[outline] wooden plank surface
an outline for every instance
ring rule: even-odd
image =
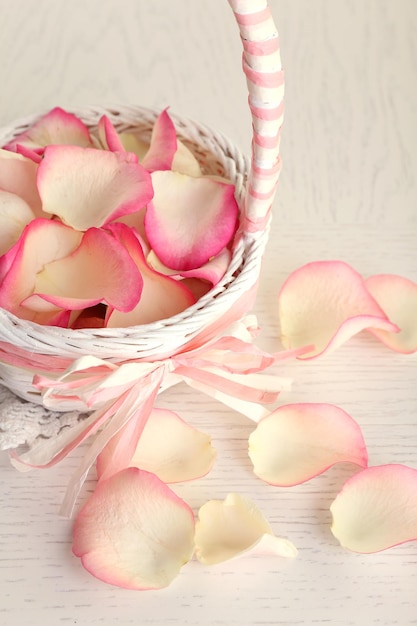
[[[417,624],[417,543],[408,543],[379,554],[362,556],[341,549],[330,532],[329,505],[354,468],[345,464],[293,489],[275,489],[254,478],[247,454],[247,439],[253,424],[214,401],[181,385],[158,398],[158,405],[170,407],[211,434],[219,456],[215,467],[206,479],[174,488],[196,509],[207,500],[235,491],[250,497],[262,508],[275,531],[295,542],[300,554],[294,561],[265,557],[240,561],[209,568],[192,561],[168,589],[158,592],[137,593],[110,587],[90,577],[71,553],[71,523],[56,516],[70,473],[80,461],[82,450],[46,473],[20,474],[10,467],[6,453],[0,454],[0,626],[77,624],[270,625],[324,624],[369,626]],[[255,311],[263,329],[258,344],[273,351],[280,347],[276,303],[277,292],[287,274],[307,261],[336,258],[347,261],[366,276],[383,272],[398,273],[417,281],[416,222],[417,111],[416,3],[412,0],[271,0],[280,33],[287,82],[286,119],[282,145],[284,167]],[[98,103],[135,103],[160,108],[170,104],[174,112],[196,119],[228,135],[242,150],[249,151],[250,127],[244,80],[240,67],[240,41],[226,0],[160,0],[18,1],[1,0],[0,124],[57,105],[68,107]],[[417,468],[417,389],[416,358],[393,354],[364,332],[331,355],[310,363],[290,363],[273,371],[294,377],[293,389],[281,395],[282,403],[302,401],[332,402],[346,409],[362,426],[372,465],[392,462],[405,463]],[[93,475],[87,484],[83,499],[94,486]]]

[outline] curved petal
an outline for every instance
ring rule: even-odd
[[[117,131],[110,120],[105,114],[100,118],[98,126],[98,130],[100,141],[104,148],[110,150],[114,152],[125,152],[125,149]]]
[[[417,470],[403,465],[392,464],[368,468],[348,480],[330,507],[333,518],[332,533],[344,547],[355,552],[366,553],[377,552],[407,541],[417,539]]]
[[[130,153],[118,153],[74,146],[50,146],[45,149],[44,157],[39,167],[37,181],[44,211],[57,216],[65,223],[79,230],[86,230],[91,227],[98,227],[123,215],[137,211],[147,204],[152,197],[153,193],[150,175],[137,162],[136,156]]]
[[[155,271],[147,265],[142,249],[140,241],[129,227],[121,223],[112,223],[109,228],[128,251],[140,272],[143,279],[143,287],[142,296],[137,306],[128,313],[124,313],[115,310],[109,314],[106,326],[111,327],[123,327],[144,324],[171,317],[184,310],[195,302],[194,297],[190,291],[179,282]]]
[[[85,147],[92,147],[92,142],[91,137],[88,129],[82,121],[74,115],[65,111],[59,107],[55,107],[31,126],[28,130],[17,136],[5,146],[6,149],[15,151],[18,144],[24,147],[42,154],[44,148],[49,145],[75,145]]]
[[[101,229],[91,228],[85,232],[77,249],[65,257],[45,264],[37,274],[32,294],[23,301],[23,305],[37,311],[42,311],[51,304],[64,309],[82,309],[104,302],[122,311],[130,311],[136,306],[141,296],[143,282],[140,273],[130,255],[119,241]]]
[[[188,424],[172,411],[154,408],[145,426],[129,466],[136,467],[153,473],[166,483],[173,483],[193,480],[205,475],[209,472],[213,465],[216,457],[216,451],[211,446],[211,438]],[[111,447],[117,434],[103,450],[97,460],[97,474],[100,479],[102,470],[107,464],[107,458],[111,453]]]
[[[18,241],[1,260],[7,266],[7,270],[0,285],[0,306],[24,319],[34,319],[34,312],[24,307],[20,303],[32,293],[35,285],[36,274],[42,270],[46,264],[71,254],[79,246],[82,234],[57,221],[38,218],[27,225]],[[50,305],[47,310],[56,310],[56,305]]]
[[[195,542],[197,559],[205,564],[216,564],[236,557],[265,552],[286,557],[294,557],[298,552],[291,542],[273,535],[271,528],[257,507],[250,501],[234,493],[230,493],[223,502],[214,500],[208,502],[200,508],[196,525]]]
[[[302,483],[323,472],[336,463],[347,462],[353,463],[361,467],[367,467],[368,455],[361,431],[357,423],[341,408],[328,404],[318,404],[306,403],[282,406],[260,421],[256,429],[249,437],[249,455],[254,466],[254,473],[267,483],[280,486],[290,486]]]
[[[182,566],[191,559],[194,548],[194,518],[191,508],[154,475],[134,468],[129,468],[98,484],[95,491],[79,513],[74,526],[73,553],[81,558],[83,566],[94,576],[110,584],[130,589],[158,589],[168,586],[178,574]]]
[[[179,271],[190,270],[202,266],[229,244],[236,230],[238,214],[238,208],[234,195],[234,186],[212,180],[206,177],[195,178],[171,171],[159,171],[152,174],[155,196],[148,206],[145,218],[145,229],[151,246],[164,265]]]
[[[0,190],[0,256],[6,253],[18,240],[25,226],[36,217],[26,202],[18,196],[9,192]]]
[[[147,256],[147,261],[150,266],[157,271],[166,275],[170,275],[174,277],[193,278],[203,280],[209,282],[213,287],[222,279],[228,268],[232,257],[231,251],[227,248],[223,248],[217,256],[213,257],[206,263],[200,267],[195,269],[180,272],[167,267],[162,263],[152,249]]]
[[[384,312],[369,292],[362,277],[349,265],[340,261],[321,261],[307,264],[292,273],[281,288],[278,299],[282,342],[285,347],[292,348],[313,344],[316,350],[300,357],[307,359],[337,348],[351,337],[364,329],[375,328],[397,333],[398,327],[388,319]]]
[[[50,217],[43,213],[41,202],[37,188],[36,181],[38,166],[32,159],[26,157],[7,150],[0,150],[0,188],[11,193],[15,194],[23,199],[33,211],[37,217]]]
[[[171,167],[172,170],[194,177],[200,177],[203,173],[198,161],[189,148],[177,138],[177,149],[174,156]]]
[[[142,161],[142,165],[150,172],[157,170],[170,170],[173,162],[174,156],[177,150],[177,140],[175,127],[165,108],[158,117],[155,122],[152,132],[150,146]]]
[[[136,155],[139,161],[142,162],[149,148],[149,144],[144,142],[139,139],[134,134],[127,132],[119,133],[119,137],[125,151],[130,152]]]
[[[417,284],[406,278],[394,275],[376,275],[365,280],[366,287],[393,323],[400,327],[400,332],[394,333],[379,329],[368,329],[391,349],[401,353],[410,354],[417,351]]]

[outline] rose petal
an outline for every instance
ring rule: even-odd
[[[170,275],[174,277],[193,278],[204,280],[209,282],[213,286],[217,284],[224,276],[229,266],[232,256],[231,252],[228,248],[224,248],[217,256],[213,257],[206,263],[200,267],[192,270],[178,272],[164,265],[152,249],[147,256],[147,261],[150,266],[157,271],[166,275]]]
[[[119,137],[125,151],[130,152],[134,154],[138,157],[139,162],[143,163],[142,162],[149,148],[149,144],[142,141],[137,138],[134,134],[128,132],[120,133]]]
[[[24,319],[34,319],[34,312],[22,306],[21,302],[33,292],[36,274],[41,271],[47,263],[71,254],[79,246],[82,234],[56,221],[39,218],[29,223],[25,228],[19,240],[2,259],[2,268],[0,272],[3,277],[0,287],[0,306]],[[56,305],[51,305],[46,309],[56,311]]]
[[[33,211],[37,217],[50,217],[42,212],[41,202],[36,185],[36,181],[38,166],[33,160],[19,154],[5,150],[0,150],[0,188],[21,197],[29,206]]]
[[[6,253],[18,240],[25,226],[31,221],[35,219],[35,215],[26,202],[18,196],[9,192],[0,190],[0,256]]]
[[[49,145],[75,145],[85,147],[92,147],[91,137],[88,129],[81,120],[74,115],[65,111],[58,106],[42,117],[26,131],[17,136],[4,147],[15,152],[17,144],[35,151],[42,153],[44,148]]]
[[[318,404],[307,403],[282,406],[260,421],[256,429],[249,437],[249,455],[254,466],[254,473],[265,482],[280,486],[290,486],[302,483],[323,472],[336,463],[347,462],[366,467],[368,458],[366,448],[361,431],[357,423],[341,408],[328,404]]]
[[[187,288],[180,283],[151,269],[146,263],[140,242],[132,230],[126,225],[119,223],[114,223],[109,227],[118,239],[129,252],[143,278],[143,287],[142,296],[137,306],[127,314],[115,310],[108,315],[107,322],[107,327],[124,327],[145,324],[162,319],[168,318],[184,310],[195,302],[193,295]]]
[[[315,350],[300,358],[311,358],[335,349],[363,329],[376,328],[392,332],[398,331],[398,327],[388,319],[384,312],[369,292],[362,277],[346,263],[339,261],[322,261],[307,264],[292,273],[281,288],[278,299],[282,342],[285,347],[298,347],[311,344],[315,345]]]
[[[398,352],[409,354],[417,352],[417,284],[406,278],[394,275],[376,275],[365,280],[366,287],[392,322],[400,328],[400,332],[394,333],[376,329],[368,329],[390,348]]]
[[[191,151],[177,138],[177,149],[174,156],[171,167],[172,170],[194,177],[199,177],[203,175],[198,161]]]
[[[201,507],[199,511],[195,537],[196,553],[198,560],[205,564],[216,564],[234,558],[262,552],[266,552],[286,557],[294,557],[298,552],[291,542],[273,535],[271,528],[257,507],[251,501],[231,492],[223,502],[215,500],[210,501]]]
[[[42,160],[42,155],[39,154],[33,150],[25,146],[23,146],[19,144],[17,144],[15,149],[16,153],[17,153],[25,157],[30,159],[37,164],[39,164]]]
[[[79,230],[85,230],[93,226],[98,227],[122,215],[139,210],[149,202],[153,194],[150,176],[137,162],[137,157],[130,153],[117,153],[74,146],[49,146],[45,151],[43,160],[39,167],[37,180],[44,211],[60,217],[63,222]]]
[[[177,148],[177,140],[175,127],[165,108],[161,113],[156,120],[152,131],[151,142],[149,148],[142,161],[142,165],[150,172],[157,170],[170,170]]]
[[[110,120],[105,114],[100,119],[98,126],[99,137],[102,144],[104,148],[110,150],[114,152],[125,152],[125,149],[117,131]]]
[[[94,576],[110,584],[130,589],[160,589],[170,584],[185,563],[189,561],[193,553],[194,519],[191,509],[162,482],[155,475],[133,468],[129,468],[100,483],[77,517],[74,527],[73,553],[81,558],[83,566]]]
[[[85,232],[77,249],[63,258],[49,262],[37,273],[33,293],[23,301],[23,305],[37,311],[48,309],[50,303],[65,309],[82,309],[104,302],[122,311],[130,311],[136,306],[141,296],[143,282],[140,273],[130,255],[119,241],[101,229],[91,228]]]
[[[129,464],[130,467],[137,467],[155,474],[165,483],[172,483],[193,480],[207,474],[213,466],[216,456],[216,451],[210,446],[211,438],[188,424],[172,411],[154,408],[145,426],[134,454]],[[102,451],[97,460],[97,474],[99,478],[107,464],[107,459],[111,452],[111,447],[118,435],[116,435]]]
[[[206,178],[193,178],[176,172],[164,171],[152,173],[155,196],[146,209],[145,227],[148,239],[157,256],[167,267],[181,271],[195,269],[207,263],[211,257],[215,256],[228,245],[234,234],[237,226],[238,208],[234,195],[234,185],[222,183]]]
[[[348,480],[330,507],[333,518],[332,533],[344,547],[355,552],[366,553],[376,552],[417,538],[417,470],[403,465],[392,464],[375,467],[371,467],[355,475]]]

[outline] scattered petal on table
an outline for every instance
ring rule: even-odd
[[[211,446],[211,437],[194,428],[181,419],[179,415],[169,410],[154,408],[146,424],[133,457],[130,461],[129,466],[137,467],[153,473],[166,483],[172,483],[193,480],[205,475],[212,469],[216,456],[216,451]],[[111,453],[112,442],[116,435],[103,450],[97,460],[97,473],[99,478],[107,461],[107,455]]]
[[[208,502],[200,508],[198,520],[196,526],[196,556],[203,564],[216,564],[236,557],[265,552],[285,557],[294,557],[298,552],[291,542],[273,535],[271,528],[259,510],[251,501],[231,492],[222,503],[222,501],[213,500]]]
[[[356,422],[341,408],[328,404],[299,403],[282,406],[260,421],[256,429],[249,437],[249,455],[254,466],[254,471],[257,476],[268,483],[279,486],[290,486],[302,483],[323,472],[336,463],[347,462],[353,463],[361,467],[367,467],[368,455],[360,428]]]
[[[237,226],[238,208],[234,195],[234,186],[212,180],[206,177],[195,178],[171,171],[157,171],[152,174],[155,196],[146,209],[145,226],[148,239],[157,256],[167,267],[180,271],[195,269],[207,263],[211,257],[218,255],[224,247],[228,245],[234,234]]]
[[[362,330],[371,328],[394,332],[398,331],[398,327],[388,319],[384,312],[369,292],[362,277],[349,265],[340,261],[320,261],[307,264],[292,273],[281,288],[278,299],[282,341],[285,347],[297,347],[310,344],[315,345],[315,350],[299,358],[311,358],[332,349],[333,350]]]
[[[355,552],[366,553],[376,552],[417,538],[417,470],[403,465],[391,464],[369,468],[357,474],[348,480],[330,507],[333,518],[332,531],[342,546]]]
[[[5,147],[10,150],[16,150],[17,144],[42,154],[45,147],[49,145],[74,145],[84,147],[92,147],[92,140],[88,129],[82,121],[74,115],[65,111],[59,107],[55,107],[31,126],[28,130],[22,133],[9,142]]]
[[[417,284],[404,277],[393,275],[377,275],[366,279],[365,283],[367,288],[392,322],[400,328],[400,332],[394,333],[378,329],[368,329],[386,345],[393,350],[403,353],[413,353],[417,351]]]
[[[110,584],[130,589],[158,589],[168,586],[178,574],[182,566],[191,559],[194,548],[194,518],[191,508],[154,475],[136,468],[129,468],[98,484],[95,491],[79,513],[74,526],[73,553],[81,558],[83,566],[94,576]]]
[[[115,152],[70,146],[51,146],[45,149],[44,157],[39,167],[37,181],[45,212],[59,216],[63,222],[79,230],[86,230],[90,227],[98,227],[123,215],[137,211],[147,204],[152,197],[153,193],[150,175],[137,161],[137,157],[131,153]]]

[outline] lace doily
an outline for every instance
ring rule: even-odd
[[[6,388],[0,385],[0,450],[15,448],[24,444],[31,445],[38,437],[49,438],[56,437],[63,428],[71,427],[87,416],[76,412],[61,413],[50,411],[39,405],[24,400],[18,397]]]

